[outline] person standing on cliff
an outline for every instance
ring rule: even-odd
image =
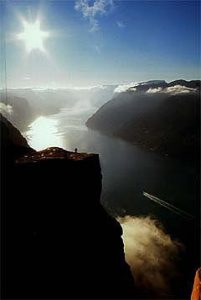
[[[78,149],[76,147],[75,149],[75,153],[77,153]]]

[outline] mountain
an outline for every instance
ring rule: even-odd
[[[1,127],[3,131],[1,138],[1,145],[4,154],[1,160],[4,166],[1,170],[1,286],[1,296],[4,300],[8,298],[17,299],[45,299],[130,298],[136,296],[133,279],[130,269],[125,260],[124,247],[122,239],[122,229],[118,222],[105,211],[100,202],[102,178],[98,154],[76,153],[53,147],[37,152],[30,148],[26,141],[15,127],[3,117],[1,117]]]
[[[181,157],[197,157],[199,153],[199,132],[200,110],[200,81],[190,81],[179,80],[168,83],[164,81],[154,81],[138,84],[122,93],[115,94],[113,98],[99,109],[86,123],[88,127],[105,133],[106,134],[116,136],[124,139],[132,143],[137,144],[146,149],[166,155]]]
[[[28,144],[26,140],[21,134],[19,130],[15,127],[0,113],[0,126],[1,132],[0,130],[1,136],[0,150],[1,152],[1,166],[5,164],[5,160],[13,160],[17,158],[17,157],[30,152],[34,152],[34,151]]]
[[[0,100],[1,98],[0,107],[0,113],[2,113],[5,117],[22,131],[24,131],[27,127],[34,119],[36,116],[36,112],[26,98],[21,96],[17,96],[9,92],[5,95],[5,91],[0,91]]]

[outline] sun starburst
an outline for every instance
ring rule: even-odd
[[[43,52],[45,51],[44,44],[44,40],[48,38],[50,36],[49,32],[41,30],[40,25],[41,25],[39,20],[37,20],[33,23],[28,23],[27,21],[23,21],[24,31],[18,34],[17,37],[18,39],[23,41],[25,44],[26,49],[29,54],[32,50],[39,50]]]

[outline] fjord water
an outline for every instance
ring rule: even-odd
[[[153,215],[160,219],[164,220],[174,219],[185,222],[185,218],[174,213],[156,204],[143,196],[143,191],[147,192],[163,200],[168,202],[192,215],[196,213],[196,199],[197,175],[195,165],[188,161],[186,162],[159,155],[142,149],[138,145],[133,145],[118,138],[105,136],[99,132],[88,129],[85,125],[86,121],[93,113],[96,108],[76,105],[76,107],[70,108],[64,108],[56,115],[38,117],[34,122],[30,124],[29,128],[25,135],[28,139],[30,146],[38,150],[53,146],[62,147],[73,152],[76,147],[81,152],[88,152],[99,153],[103,177],[103,182],[102,203],[114,214]]]
[[[186,218],[152,201],[143,195],[144,191],[159,198],[190,214],[194,217],[198,211],[198,188],[199,180],[198,171],[195,164],[190,161],[185,162],[180,160],[162,156],[149,151],[143,150],[138,145],[132,145],[118,138],[105,136],[99,132],[88,129],[85,125],[86,120],[94,113],[97,108],[80,104],[72,108],[64,108],[57,114],[46,116],[41,116],[31,123],[28,130],[25,135],[28,139],[30,145],[37,150],[41,150],[50,146],[57,146],[73,151],[77,147],[79,152],[84,152],[99,153],[103,177],[102,202],[105,208],[114,216],[122,216],[126,215],[141,216],[150,216],[158,220],[162,225],[167,233],[173,238],[183,243],[185,247],[184,256],[181,264],[185,264],[185,272],[192,279],[194,270],[191,265],[195,265],[198,259],[197,254],[198,247],[196,233],[195,220]],[[188,282],[181,293],[186,289],[189,291],[192,282]],[[87,201],[87,199],[82,199],[82,201]]]

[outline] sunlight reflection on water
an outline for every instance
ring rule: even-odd
[[[46,148],[51,146],[62,147],[64,146],[62,134],[59,131],[58,124],[58,120],[42,116],[40,116],[33,122],[29,125],[29,129],[25,134],[26,139],[27,137],[30,146],[38,151]]]

